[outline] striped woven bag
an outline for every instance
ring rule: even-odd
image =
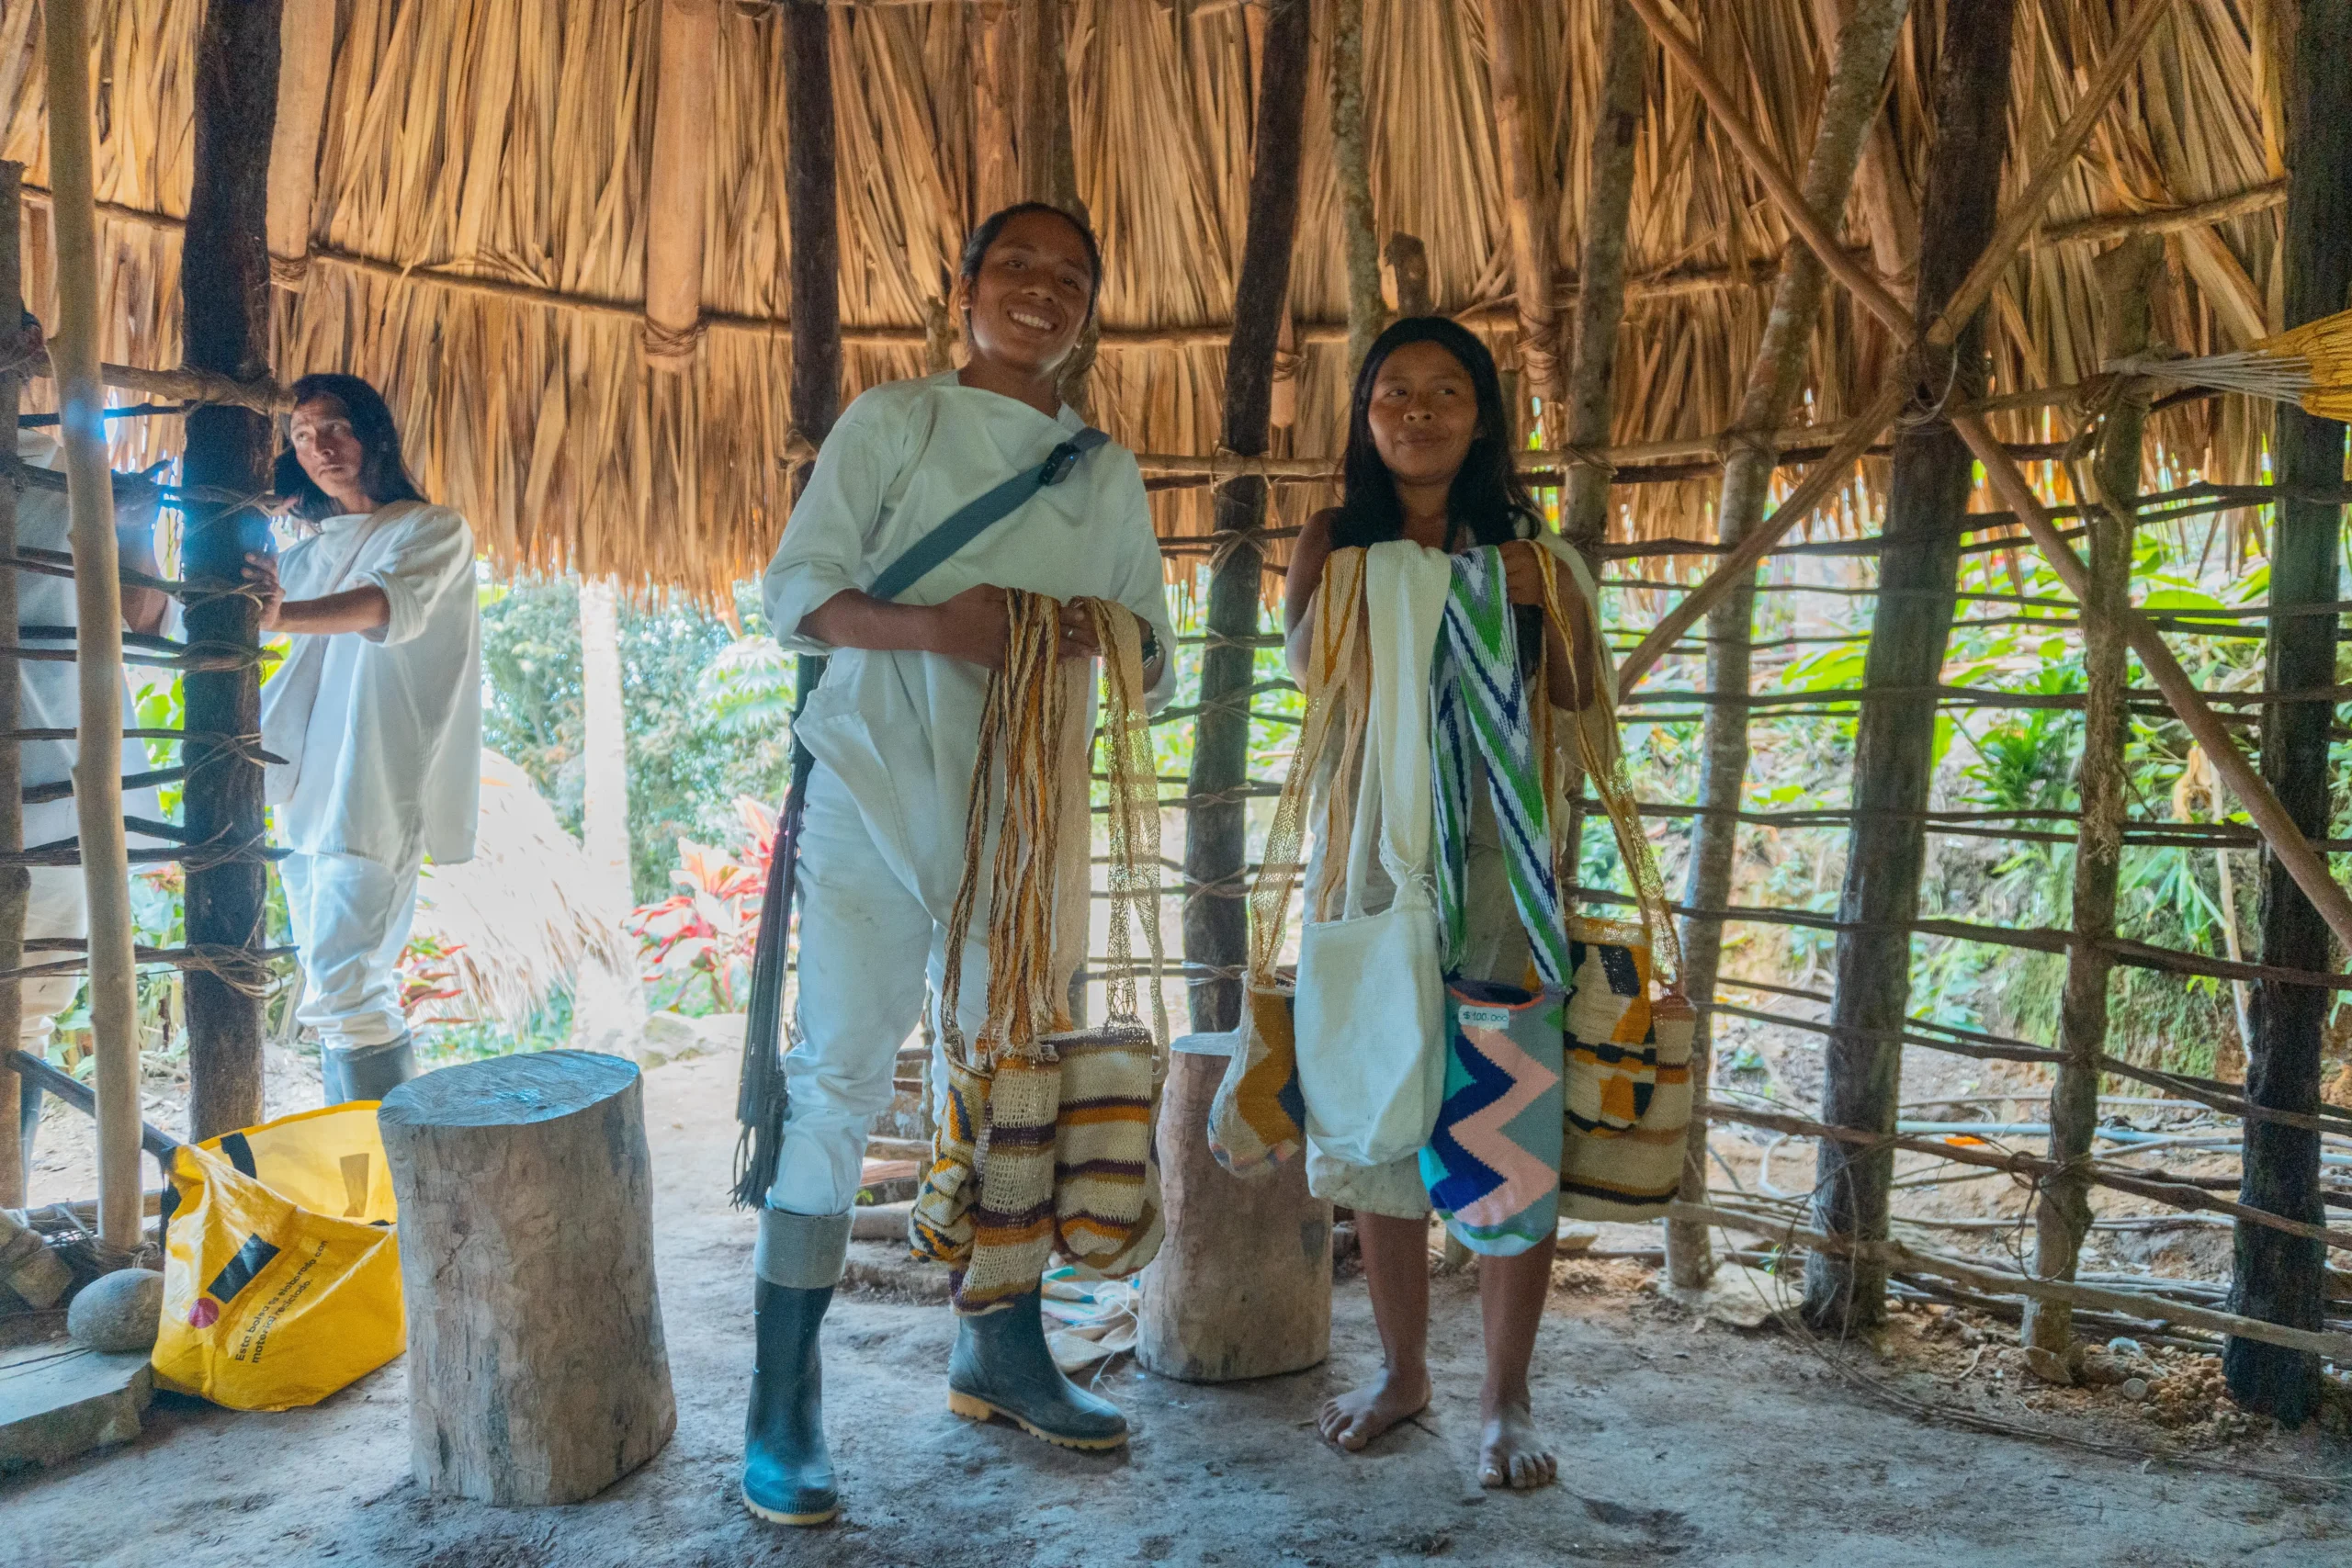
[[[1091,1273],[1130,1274],[1150,1261],[1162,1235],[1154,1135],[1166,1025],[1159,996],[1157,790],[1143,714],[1139,629],[1131,611],[1087,600],[1111,665],[1114,981],[1110,1024],[1095,1032],[1071,1029],[1064,964],[1057,963],[1057,922],[1086,928],[1085,900],[1073,911],[1057,910],[1064,853],[1087,840],[1083,745],[1069,750],[1069,710],[1081,705],[1086,667],[1063,665],[1057,646],[1060,605],[1040,595],[1009,593],[1011,630],[1004,666],[990,681],[967,811],[966,865],[948,924],[939,1023],[948,1066],[945,1112],[934,1134],[933,1159],[909,1220],[913,1255],[950,1265],[954,1305],[967,1316],[993,1311],[1035,1289],[1057,1247]],[[989,890],[988,1016],[978,1039],[967,1043],[957,1020],[965,942],[979,896],[993,775],[1001,753],[1006,783]],[[1157,1032],[1137,1021],[1126,921],[1145,922]]]
[[[1306,818],[1314,774],[1326,751],[1337,743],[1335,768],[1323,829],[1329,842],[1346,844],[1353,794],[1342,785],[1363,742],[1370,651],[1363,635],[1365,550],[1343,547],[1330,552],[1318,590],[1316,633],[1306,678],[1306,709],[1296,749],[1272,820],[1261,869],[1249,895],[1250,961],[1244,985],[1244,1009],[1226,1072],[1211,1106],[1206,1137],[1215,1158],[1233,1175],[1250,1175],[1290,1159],[1305,1146],[1305,1105],[1298,1080],[1293,1018],[1294,986],[1276,967],[1293,889],[1304,866]],[[1306,900],[1318,918],[1330,918],[1340,856],[1336,854]]]
[[[1102,1028],[1054,1033],[1046,1042],[1058,1061],[1061,1077],[1055,1144],[1055,1233],[1057,1250],[1086,1273],[1119,1278],[1139,1271],[1157,1254],[1163,1234],[1159,1168],[1154,1135],[1166,1061],[1167,1019],[1160,986],[1159,784],[1145,704],[1139,621],[1118,604],[1089,600],[1103,657],[1108,692],[1101,726],[1107,755],[1111,968],[1106,987],[1106,1022]],[[1131,932],[1137,924],[1145,934],[1153,1027],[1141,1023]],[[1084,789],[1065,784],[1064,837],[1084,842],[1089,834]],[[1087,907],[1072,911],[1083,930]]]
[[[1548,798],[1564,807],[1569,783],[1579,773],[1603,805],[1640,912],[1637,923],[1569,919],[1569,983],[1564,1078],[1566,1124],[1561,1175],[1561,1211],[1574,1218],[1631,1222],[1661,1216],[1677,1195],[1684,1163],[1694,1094],[1690,1063],[1696,1015],[1673,985],[1653,997],[1656,967],[1677,973],[1680,955],[1651,846],[1641,829],[1618,738],[1604,654],[1596,701],[1560,725],[1550,704],[1536,704]],[[1566,614],[1557,558],[1542,550],[1547,618],[1573,647],[1576,623]],[[1566,813],[1555,807],[1555,857],[1566,881],[1565,837],[1555,830]],[[1549,682],[1539,661],[1538,681]]]

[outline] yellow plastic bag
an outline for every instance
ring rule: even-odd
[[[398,1355],[405,1344],[392,1190],[377,1126],[377,1103],[368,1100],[302,1112],[175,1152],[162,1323],[152,1363],[164,1385],[237,1409],[277,1410],[313,1404]]]

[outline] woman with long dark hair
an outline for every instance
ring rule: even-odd
[[[309,531],[278,558],[249,554],[245,575],[260,593],[262,631],[289,635],[292,648],[262,693],[264,748],[283,760],[268,765],[265,784],[290,852],[279,866],[307,982],[300,1019],[320,1033],[325,1100],[377,1100],[415,1071],[395,966],[410,931],[422,862],[461,863],[474,854],[481,771],[480,634],[473,535],[461,514],[425,501],[405,468],[398,430],[380,393],[358,377],[325,373],[299,378],[275,480],[279,501]]]
[[[794,1526],[823,1522],[839,1506],[820,1402],[819,1326],[842,1272],[868,1127],[892,1101],[896,1056],[942,983],[989,673],[1005,658],[1008,589],[1063,602],[1062,649],[1068,658],[1097,651],[1080,596],[1119,602],[1144,622],[1144,681],[1157,707],[1174,687],[1161,565],[1136,461],[1125,448],[1099,441],[1061,398],[1057,383],[1094,309],[1102,270],[1094,237],[1080,218],[1034,202],[994,214],[970,235],[954,292],[969,354],[960,369],[872,388],[852,402],[825,441],[764,579],[764,604],[778,639],[796,651],[831,655],[823,678],[797,722],[797,738],[815,756],[800,829],[798,984],[795,1042],[784,1064],[790,1095],[754,1265],[757,1352],[741,1495],[756,1516]],[[1001,1416],[1056,1445],[1101,1450],[1125,1442],[1126,1422],[1115,1406],[1064,1378],[1046,1345],[1037,1289],[981,1315],[960,1315],[948,1372],[950,1409],[973,1418]],[[1028,471],[1046,476],[1016,507],[900,587],[900,562],[979,498]],[[987,1015],[988,942],[977,934],[963,951],[958,1013],[968,1038]]]
[[[1510,600],[1521,623],[1521,647],[1532,654],[1536,626],[1549,641],[1550,702],[1572,712],[1590,705],[1604,669],[1589,605],[1579,592],[1566,595],[1571,636],[1547,624],[1538,550],[1570,554],[1544,526],[1512,463],[1508,414],[1492,356],[1473,333],[1441,317],[1398,321],[1372,345],[1354,388],[1341,506],[1316,514],[1301,531],[1286,577],[1285,609],[1293,672],[1303,673],[1325,564],[1333,550],[1404,540],[1449,554],[1492,545],[1502,548]],[[1352,1452],[1429,1403],[1427,1228],[1431,1201],[1415,1156],[1375,1167],[1354,1166],[1318,1148],[1310,1135],[1307,1171],[1311,1190],[1352,1210],[1385,1357],[1378,1378],[1326,1404],[1318,1422],[1325,1439]],[[1526,1489],[1552,1482],[1557,1467],[1532,1422],[1527,1374],[1555,1246],[1551,1235],[1518,1256],[1481,1258],[1479,1274],[1487,1346],[1479,1467],[1482,1484]],[[1463,976],[1518,986],[1530,968],[1530,948],[1509,887],[1506,858],[1487,791],[1476,788],[1468,835]],[[1322,790],[1349,788],[1349,781],[1324,779]]]

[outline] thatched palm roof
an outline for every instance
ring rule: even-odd
[[[341,0],[305,275],[279,296],[277,375],[349,368],[390,389],[427,491],[463,508],[503,565],[581,568],[705,592],[755,570],[775,542],[788,431],[782,28],[767,6],[722,6],[702,291],[707,333],[686,375],[649,372],[639,350],[660,5],[629,0]],[[1143,452],[1206,455],[1216,448],[1224,335],[1244,232],[1251,84],[1244,19],[1227,0],[1073,0],[1069,62],[1078,179],[1108,254],[1095,412],[1112,433]],[[2233,348],[2275,325],[2278,95],[2245,0],[2183,0],[2049,212],[2054,232],[2016,264],[1994,305],[1997,389],[2073,381],[2097,369],[2088,242],[2068,221],[2255,194],[2246,215],[2175,231],[2175,287],[2158,309],[2160,334],[2189,353]],[[841,3],[832,11],[847,391],[924,369],[923,324],[975,209],[973,68],[982,6]],[[1618,377],[1617,441],[1709,436],[1730,423],[1785,227],[1684,81],[1657,64],[1640,144],[1629,256],[1635,283]],[[1364,0],[1372,178],[1379,229],[1423,239],[1440,308],[1474,314],[1510,360],[1509,281],[1480,5],[1475,0]],[[194,0],[100,0],[96,12],[106,359],[155,367],[178,363],[176,220],[189,203]],[[1819,19],[1841,0],[1684,0],[1712,60],[1790,165],[1802,167],[1827,64]],[[1328,102],[1310,103],[1292,301],[1304,353],[1293,454],[1331,453],[1344,410],[1346,288]],[[1556,256],[1572,288],[1606,0],[1528,0],[1538,141],[1559,193]],[[2012,183],[2020,183],[2114,31],[2117,0],[2027,0],[2020,12]],[[1888,363],[1881,330],[1837,299],[1817,333],[1809,414],[1831,421],[1868,397]],[[46,184],[36,6],[0,14],[1,150]],[[1886,115],[1913,200],[1929,140],[1928,101],[1944,0],[1918,0],[1899,50]],[[2252,478],[2259,419],[2232,399],[2165,415],[2158,432],[2177,462]],[[1713,487],[1699,481],[1619,490],[1621,532],[1696,534]],[[28,291],[39,309],[51,295],[45,213],[36,206],[28,227]],[[1204,491],[1163,494],[1163,532],[1205,532]],[[177,441],[176,421],[125,434],[127,461]],[[1317,4],[1317,81],[1329,61],[1330,8]],[[1279,503],[1295,514],[1317,492],[1293,486]],[[1859,205],[1847,215],[1854,244],[1868,245]]]

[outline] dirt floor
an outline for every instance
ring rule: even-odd
[[[1653,1295],[1638,1261],[1564,1261],[1538,1348],[1535,1397],[1563,1456],[1561,1484],[1526,1496],[1480,1492],[1473,1477],[1479,1346],[1473,1278],[1434,1280],[1438,1399],[1430,1412],[1357,1457],[1342,1457],[1313,1438],[1315,1407],[1376,1363],[1376,1343],[1361,1280],[1340,1283],[1330,1363],[1295,1377],[1221,1388],[1152,1380],[1123,1361],[1102,1381],[1136,1426],[1129,1451],[1105,1458],[1052,1450],[1010,1429],[972,1427],[944,1410],[944,1367],[954,1325],[882,1243],[859,1244],[859,1276],[882,1286],[844,1292],[825,1327],[829,1426],[844,1479],[845,1517],[820,1532],[758,1526],[734,1500],[750,1337],[750,1218],[725,1206],[735,1064],[712,1055],[662,1066],[646,1079],[664,1317],[679,1409],[677,1436],[652,1463],[586,1506],[512,1512],[426,1496],[409,1477],[403,1366],[398,1361],[311,1410],[260,1416],[160,1398],[139,1441],[0,1487],[9,1564],[209,1565],[329,1562],[464,1568],[779,1562],[846,1565],[1215,1564],[1605,1562],[1790,1564],[2333,1564],[2352,1561],[2352,1490],[2293,1477],[2352,1474],[2352,1448],[2314,1432],[2282,1437],[2213,1403],[2210,1359],[2174,1358],[2156,1398],[2130,1405],[2114,1391],[2029,1391],[2014,1346],[1988,1318],[1921,1306],[1902,1314],[1879,1347],[1822,1348],[1770,1329],[1748,1335],[1690,1315]],[[2116,1455],[1933,1423],[1889,1397],[2066,1432],[2127,1450]],[[2177,1446],[2208,1468],[2141,1456]],[[1655,1235],[1611,1226],[1604,1248]]]

